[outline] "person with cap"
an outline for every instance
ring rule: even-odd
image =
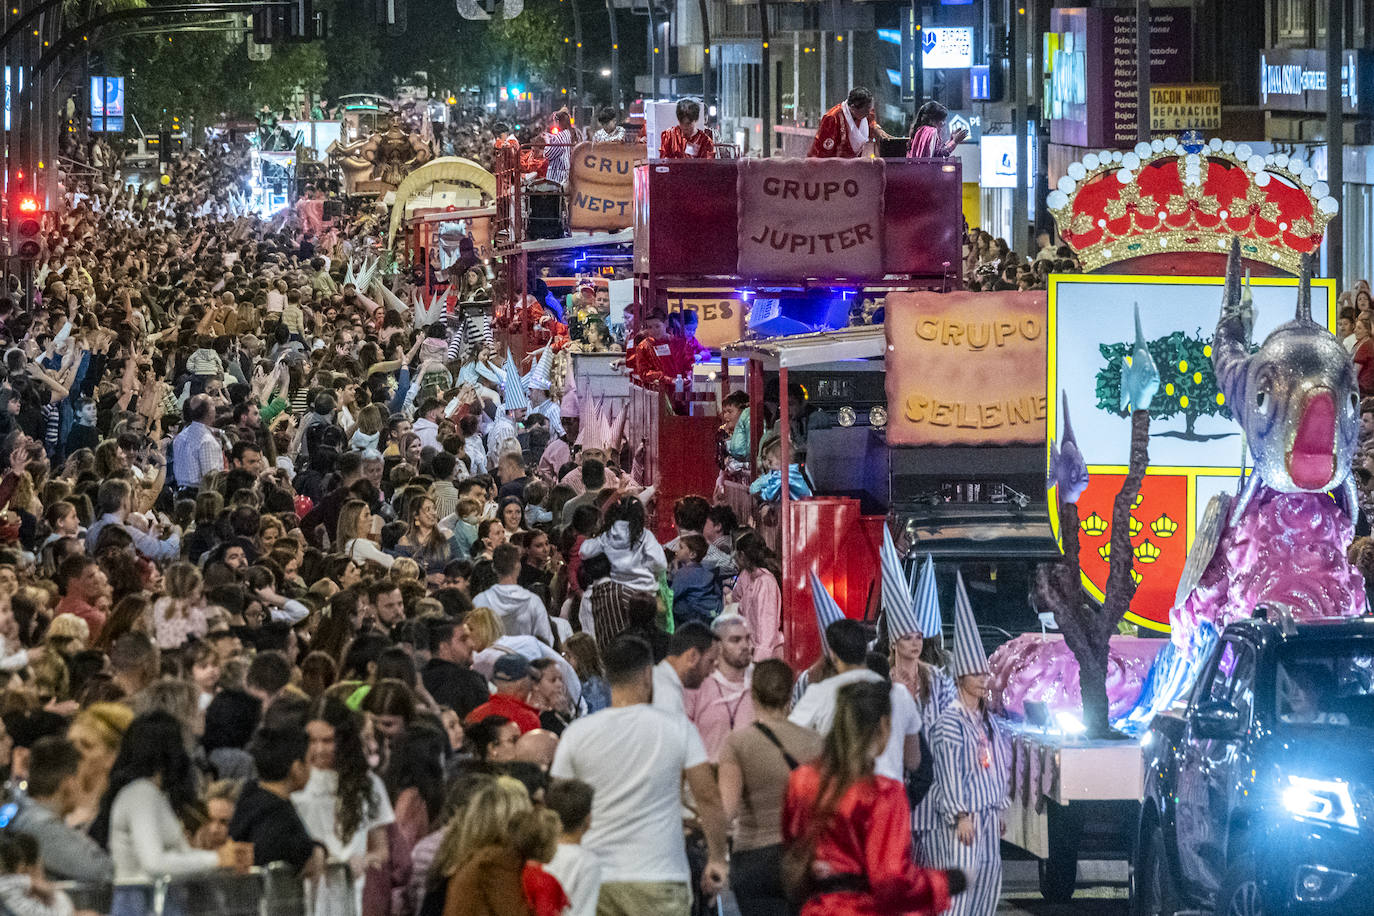
[[[828,735],[834,722],[838,692],[846,685],[862,681],[886,682],[884,678],[867,667],[868,636],[861,622],[847,618],[816,575],[811,572],[813,600],[829,606],[823,617],[833,620],[823,630],[823,650],[832,660],[837,673],[821,681],[809,684],[788,718],[794,723]],[[920,713],[908,689],[901,684],[891,683],[891,728],[886,746],[876,762],[876,773],[904,782],[906,771],[918,769],[920,759],[920,734],[922,723]]]
[[[583,277],[578,282],[576,290],[567,296],[565,312],[570,340],[581,342],[585,340],[587,323],[592,319],[599,317],[604,318],[606,313],[599,305],[595,281],[589,277]]]
[[[550,430],[553,436],[558,437],[564,435],[565,431],[561,419],[560,405],[549,396],[551,384],[550,375],[554,353],[551,345],[543,348],[538,360],[525,380],[529,395],[529,406],[527,416],[536,414],[544,416],[548,421]]]
[[[1002,883],[1000,840],[1003,829],[1000,812],[1008,805],[1010,750],[1006,738],[992,720],[987,707],[991,680],[988,664],[961,575],[956,572],[955,627],[952,668],[957,687],[956,701],[939,717],[933,729],[934,783],[931,791],[941,826],[934,836],[934,858],[938,867],[958,869],[968,875],[968,890],[955,901],[950,912],[956,916],[989,916],[996,912]]]
[[[464,720],[470,725],[480,722],[490,716],[501,716],[517,724],[523,734],[540,728],[539,711],[527,702],[533,683],[530,662],[522,655],[512,653],[503,655],[496,660],[491,680],[495,691],[489,700],[473,709]]]
[[[501,409],[486,431],[487,453],[487,466],[492,469],[498,466],[502,447],[507,439],[518,439],[518,426],[523,420],[529,407],[522,380],[509,349],[503,375],[504,397]]]
[[[537,465],[536,474],[551,485],[558,483],[558,472],[573,460],[573,451],[577,444],[581,430],[581,411],[579,398],[576,389],[569,388],[564,394],[559,405],[560,420],[563,431],[550,440],[543,452]]]
[[[922,568],[914,603],[910,594],[890,532],[885,528],[882,550],[883,600],[889,645],[889,670],[892,681],[905,685],[911,693],[922,716],[922,734],[926,750],[933,746],[932,733],[935,721],[956,701],[956,688],[951,678],[933,660],[938,659],[941,622],[933,560],[928,555]],[[918,863],[931,868],[934,862],[934,837],[941,824],[932,796],[928,793],[913,809],[913,854]]]

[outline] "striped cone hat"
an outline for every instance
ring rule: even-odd
[[[818,627],[822,646],[826,646],[825,632],[829,625],[845,618],[845,614],[828,590],[813,570],[808,573],[810,581],[813,603],[817,617]]]
[[[912,598],[902,566],[902,562],[888,528],[883,526],[883,541],[880,552],[880,561],[882,581],[882,603],[886,616],[889,638],[893,641],[920,629]]]
[[[924,638],[930,639],[942,636],[943,630],[943,621],[938,596],[933,558],[928,554],[922,566],[917,586],[915,600],[915,615]]]
[[[966,591],[961,572],[956,569],[955,615],[955,627],[952,664],[951,673],[956,677],[971,674],[985,673],[989,671],[988,661]]]
[[[528,410],[530,405],[522,383],[521,376],[509,348],[504,369],[504,398],[503,409],[507,411]]]

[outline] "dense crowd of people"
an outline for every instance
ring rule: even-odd
[[[973,823],[1002,805],[965,792],[947,767],[944,791],[902,785],[941,754],[940,720],[959,709],[976,747],[1000,746],[985,714],[986,662],[952,681],[919,626],[888,626],[876,656],[857,621],[837,621],[824,630],[828,649],[790,719],[795,677],[782,656],[778,557],[728,506],[691,496],[665,507],[636,483],[629,452],[603,422],[583,438],[577,394],[552,391],[547,363],[495,365],[489,325],[456,322],[414,303],[405,278],[369,269],[375,221],[316,233],[287,214],[270,221],[235,214],[224,202],[243,192],[246,152],[221,145],[176,156],[165,183],[127,189],[107,172],[68,173],[28,291],[12,279],[1,302],[0,433],[0,662],[9,819],[0,835],[0,905],[16,913],[67,916],[73,903],[50,879],[114,888],[109,913],[202,912],[199,880],[278,862],[305,880],[318,915],[700,913],[729,886],[745,913],[896,912],[941,912],[979,871],[912,839],[911,818],[974,849]],[[648,384],[667,383],[692,352],[651,312],[630,340],[626,363]],[[569,296],[570,317],[599,311],[594,287]],[[726,437],[749,425],[738,398],[728,401]],[[672,512],[675,537],[659,543],[658,512]],[[804,849],[801,879],[788,865]]]
[[[1036,234],[1037,250],[1033,257],[1027,257],[1011,250],[1005,239],[993,236],[982,229],[970,228],[965,234],[963,276],[965,287],[971,291],[991,291],[1042,290],[1047,288],[1049,274],[1081,273],[1081,265],[1071,248],[1063,244],[1056,245],[1051,231],[1043,230]]]

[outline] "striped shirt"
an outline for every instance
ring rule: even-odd
[[[173,470],[178,487],[198,487],[203,477],[209,473],[223,470],[225,466],[223,449],[217,434],[203,423],[194,422],[176,436],[173,443]]]
[[[1008,787],[1010,772],[1010,748],[1005,736],[989,717],[978,717],[956,700],[937,720],[933,733],[933,750],[935,766],[935,779],[931,793],[940,816],[951,825],[959,814],[1003,809],[1008,803]],[[983,766],[982,747],[986,741],[989,765]]]

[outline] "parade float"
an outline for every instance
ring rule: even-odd
[[[1066,242],[1075,248],[1089,273],[1080,277],[1051,277],[1047,388],[1051,429],[1062,428],[1059,446],[1050,448],[1056,527],[1064,557],[1038,569],[1034,593],[1039,610],[1053,615],[1059,635],[1026,634],[1002,645],[992,657],[995,698],[1007,716],[1014,744],[1013,800],[1006,838],[1041,857],[1041,886],[1047,897],[1065,900],[1073,891],[1079,852],[1097,846],[1093,858],[1129,854],[1144,773],[1139,745],[1123,739],[1185,699],[1222,626],[1257,613],[1276,612],[1301,620],[1364,614],[1364,580],[1346,559],[1356,512],[1350,465],[1359,421],[1353,366],[1334,334],[1334,284],[1310,278],[1310,268],[1335,203],[1305,163],[1218,140],[1186,147],[1172,140],[1143,145],[1133,152],[1095,154],[1072,166],[1049,202]],[[1149,640],[1116,635],[1123,621],[1163,637]],[[1214,327],[1200,325],[1219,300],[1222,308]]]

